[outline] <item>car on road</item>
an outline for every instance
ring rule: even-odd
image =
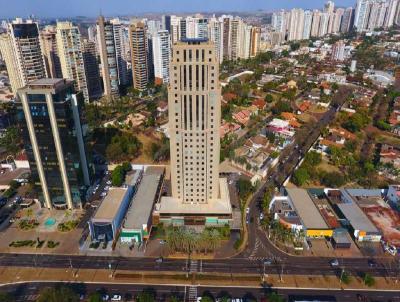
[[[264,214],[262,213],[260,213],[259,217],[260,221],[264,219]]]
[[[246,209],[246,214],[249,214],[250,212],[250,208],[248,206]]]
[[[12,203],[13,201],[13,204],[19,204],[23,201],[21,196],[17,196],[13,199]]]
[[[111,297],[111,301],[121,301],[122,300],[122,296],[117,294],[115,294]]]
[[[264,261],[264,265],[271,265],[273,263],[272,259],[265,259]]]
[[[377,264],[375,260],[371,258],[372,259],[368,259],[368,266],[372,268],[377,266]]]
[[[158,242],[162,245],[163,245],[167,242],[165,240],[161,240]]]
[[[330,262],[330,264],[332,267],[339,266],[339,262],[338,259],[332,259]]]

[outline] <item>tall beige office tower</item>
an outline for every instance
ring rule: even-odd
[[[74,81],[76,91],[82,91],[85,101],[89,101],[89,97],[86,78],[83,54],[81,38],[80,32],[78,27],[73,25],[71,22],[57,22],[57,44],[63,77]]]
[[[133,80],[134,88],[140,90],[144,90],[147,88],[149,77],[149,51],[148,40],[146,32],[146,28],[145,24],[141,22],[132,23],[129,28],[129,32],[131,55],[131,62],[132,66]]]
[[[163,197],[160,203],[156,205],[154,217],[165,224],[189,225],[216,225],[228,223],[232,213],[226,179],[219,179],[220,137],[219,133],[221,113],[221,90],[219,80],[219,65],[213,44],[203,39],[187,39],[174,45],[172,55],[169,90],[168,94],[169,110],[171,168],[171,179],[172,197]]]
[[[31,20],[24,21],[18,18],[8,25],[8,33],[1,36],[0,47],[1,51],[5,59],[8,72],[10,75],[10,81],[12,85],[12,89],[14,93],[20,88],[35,80],[47,77],[46,71],[40,43],[38,24]]]

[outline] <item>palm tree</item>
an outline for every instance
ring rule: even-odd
[[[216,250],[220,245],[221,243],[221,236],[219,232],[215,229],[214,229],[209,232],[209,236],[210,242],[209,240],[210,246],[212,251]]]

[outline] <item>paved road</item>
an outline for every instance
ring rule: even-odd
[[[271,292],[271,288],[266,288],[214,287],[180,286],[158,285],[111,284],[88,284],[76,283],[78,284],[67,284],[78,293],[83,294],[86,298],[89,294],[97,291],[101,293],[110,295],[117,294],[121,295],[125,301],[133,301],[133,297],[144,290],[151,291],[154,293],[158,301],[163,301],[172,296],[178,297],[183,301],[193,301],[196,297],[205,294],[209,295],[215,298],[225,297],[240,298],[246,301],[254,300],[261,301]],[[273,290],[290,302],[308,299],[323,301],[353,302],[361,298],[365,299],[361,301],[390,302],[400,301],[400,293],[396,292],[359,291],[347,290],[309,290],[287,289],[275,289]],[[56,283],[28,283],[3,286],[0,290],[8,292],[16,297],[16,301],[34,301],[38,296],[39,290],[47,286],[56,286]]]
[[[342,267],[354,275],[361,275],[367,271],[375,276],[400,277],[400,269],[396,266],[391,266],[380,263],[375,267],[369,267],[367,259],[361,258],[341,258],[339,267],[331,267],[329,263],[330,258],[291,257],[290,256],[279,258],[277,262],[266,266],[262,260],[252,260],[248,258],[240,258],[209,260],[201,260],[197,266],[203,273],[241,273],[262,274],[264,270],[268,274],[277,274],[322,275],[339,275]],[[185,272],[189,270],[187,266],[187,261],[182,259],[165,259],[162,263],[158,263],[152,258],[133,258],[90,256],[92,257],[83,256],[18,254],[0,254],[0,266],[29,267],[60,268],[69,268],[71,264],[76,269],[109,269],[109,263],[113,270],[159,271],[174,272]]]

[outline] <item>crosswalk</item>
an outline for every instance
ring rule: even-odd
[[[16,301],[20,302],[21,300],[21,302],[24,301],[24,302],[27,301],[36,301],[38,297],[38,295],[37,295],[31,294],[33,295],[29,295],[19,296]]]
[[[188,293],[188,302],[196,302],[197,300],[197,287],[195,286],[189,286]]]
[[[190,259],[190,263],[189,272],[192,273],[196,273],[198,270],[198,261],[194,259],[192,259],[191,261]]]

